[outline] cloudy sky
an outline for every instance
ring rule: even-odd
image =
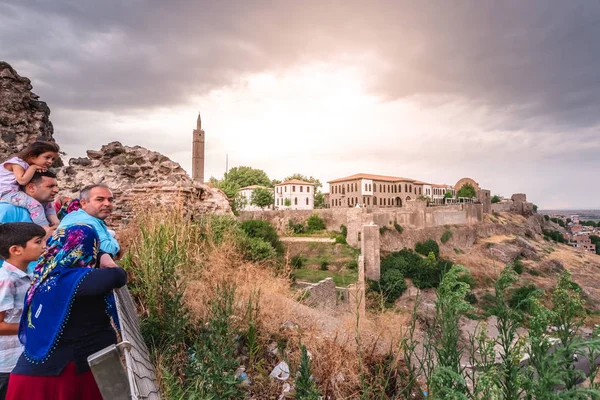
[[[230,166],[247,165],[265,170],[272,179],[298,172],[326,181],[360,172],[411,177],[426,181],[452,184],[467,175],[499,195],[523,192],[542,208],[600,208],[600,3],[592,0],[466,1],[418,1],[287,0],[283,1],[119,0],[0,0],[0,58],[31,79],[36,93],[51,106],[56,139],[71,157],[83,156],[87,150],[115,140],[160,151],[190,170],[192,131],[199,110],[207,137],[206,176],[222,177],[227,153]]]

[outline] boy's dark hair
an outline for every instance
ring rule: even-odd
[[[17,154],[18,157],[25,161],[31,158],[36,157],[44,153],[49,152],[59,153],[60,150],[59,145],[53,142],[41,141],[37,141],[30,144]]]
[[[46,234],[45,230],[40,226],[36,224],[27,222],[18,222],[12,223],[0,224],[0,256],[5,259],[10,257],[9,249],[13,246],[17,246],[26,247],[27,242],[32,239],[38,237],[44,237]]]

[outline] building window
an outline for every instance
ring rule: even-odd
[[[306,188],[308,190],[306,190],[308,194],[310,191],[310,186]]]
[[[292,192],[295,192],[295,186],[292,186]]]
[[[405,188],[404,189],[406,193],[408,190],[408,186],[405,182]]]
[[[296,196],[294,199],[295,206],[296,205],[298,204],[298,200]]]
[[[372,189],[372,184],[369,184],[369,191],[373,190]]]
[[[364,183],[366,184],[363,186],[365,186],[364,190],[367,191],[368,191],[368,184]]]
[[[409,188],[410,193],[412,193],[412,185],[410,185]]]
[[[419,191],[420,196],[422,193],[422,189],[420,186]]]
[[[308,207],[309,203],[309,199],[307,196],[306,200],[306,204]]]
[[[374,193],[377,192],[377,186],[375,183],[373,186],[373,191]]]
[[[288,186],[284,187],[285,192],[287,192],[287,187]]]
[[[303,186],[301,186],[299,188],[301,193],[302,191],[303,193]]]

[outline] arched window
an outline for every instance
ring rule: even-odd
[[[294,199],[295,206],[296,205],[298,204],[298,200],[296,196]]]
[[[408,190],[408,186],[405,182],[405,192],[409,191]]]
[[[306,201],[306,205],[309,205],[309,200],[307,196]]]

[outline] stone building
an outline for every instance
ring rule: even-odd
[[[569,237],[568,244],[575,248],[588,252],[595,253],[596,249],[595,244],[592,243],[589,235],[581,234],[579,235],[573,235]]]
[[[255,205],[251,204],[252,193],[253,193],[255,189],[260,188],[268,190],[273,191],[273,189],[258,185],[252,185],[240,189],[239,196],[244,199],[243,204],[239,211],[260,211],[264,209]],[[267,207],[270,209],[271,207]]]
[[[192,165],[192,179],[197,182],[204,183],[204,175],[205,153],[205,133],[202,129],[201,124],[201,117],[198,113],[197,122],[197,126],[193,133]]]
[[[288,209],[295,210],[310,210],[314,209],[314,185],[311,183],[294,179],[275,185],[275,202],[274,206],[276,210],[284,210]]]
[[[423,189],[424,183],[408,178],[360,173],[344,178],[336,179],[328,182],[330,186],[328,206],[332,208],[366,207],[381,208],[402,207],[407,201],[414,200],[423,194]]]
[[[445,204],[446,193],[450,193],[453,199],[456,197],[456,189],[450,185],[444,184],[430,184],[431,189],[430,195],[426,194],[424,195],[429,198],[433,204]]]

